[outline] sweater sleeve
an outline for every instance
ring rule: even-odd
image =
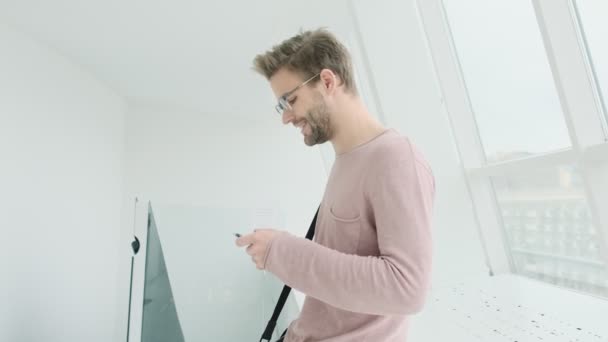
[[[380,172],[370,178],[369,197],[375,219],[380,256],[362,256],[345,254],[305,239],[282,233],[275,236],[268,248],[265,268],[288,285],[310,296],[340,309],[368,314],[385,315],[406,315],[416,313],[422,309],[430,282],[432,258],[431,219],[435,188],[433,176],[429,169],[415,158],[413,153],[399,160],[393,161]]]

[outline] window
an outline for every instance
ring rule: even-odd
[[[443,0],[456,51],[459,60],[487,160],[491,162],[524,157],[535,154],[563,149],[571,146],[558,97],[531,2],[527,0],[499,1],[474,0]]]
[[[578,18],[588,50],[592,70],[598,83],[598,90],[600,98],[600,102],[604,116],[603,118],[605,125],[608,121],[608,114],[606,110],[606,101],[608,98],[608,46],[605,42],[608,35],[608,23],[605,21],[608,16],[608,2],[604,0],[577,0],[575,4]]]
[[[465,173],[490,274],[513,272],[557,285],[608,297],[608,212],[604,211],[608,198],[608,143],[600,128],[605,122],[605,109],[599,117],[593,109],[598,104],[591,95],[602,85],[597,98],[606,99],[608,86],[606,45],[602,42],[607,25],[602,22],[608,6],[604,0],[539,1],[519,0],[509,1],[489,0],[418,0],[417,4],[428,40],[455,140]],[[581,31],[574,22],[577,6],[581,7],[579,17],[588,44],[580,44]],[[581,48],[587,48],[595,63],[588,63]],[[591,79],[586,64],[591,64],[596,80]],[[568,111],[562,111],[561,103],[568,103]],[[588,19],[585,13],[590,11],[593,19]]]
[[[574,165],[560,165],[556,167],[547,167],[499,177],[491,177],[507,241],[516,272],[544,281],[602,295],[608,296],[608,273],[600,252],[603,248],[596,228],[592,222],[580,173]]]

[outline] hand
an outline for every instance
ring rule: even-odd
[[[264,263],[270,241],[280,232],[272,229],[256,229],[253,233],[242,236],[236,240],[236,245],[240,247],[247,246],[246,252],[251,256],[252,261],[256,264],[256,268],[260,270],[264,269]]]

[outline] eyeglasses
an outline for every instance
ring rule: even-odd
[[[291,110],[292,108],[287,99],[295,92],[302,87],[311,81],[315,78],[321,74],[319,73],[310,78],[292,90],[279,97],[278,102],[278,103],[275,107],[276,111],[281,115],[287,110]]]

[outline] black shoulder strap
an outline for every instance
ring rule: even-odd
[[[286,285],[283,288],[274,310],[274,311],[270,320],[267,324],[266,328],[260,340],[260,342],[264,340],[270,341],[272,337],[272,333],[275,329],[278,318],[289,295],[292,288]],[[306,235],[306,239],[312,240],[315,232],[315,228],[318,214],[320,207],[319,207],[311,223]]]

